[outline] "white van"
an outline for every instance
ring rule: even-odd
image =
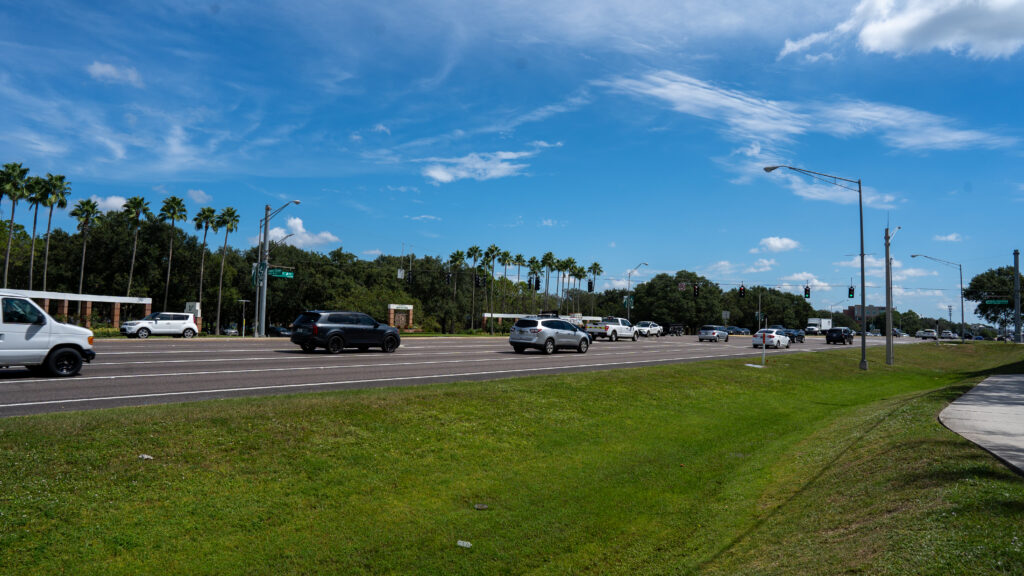
[[[57,322],[31,300],[22,296],[0,292],[0,367],[25,366],[34,372],[47,372],[55,376],[73,376],[79,373],[84,362],[90,362],[96,355],[93,349],[93,333],[89,329]]]

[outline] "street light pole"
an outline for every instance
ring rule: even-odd
[[[262,281],[262,289],[260,292],[260,302],[258,303],[260,314],[258,332],[258,337],[266,337],[266,331],[267,301],[269,270],[269,223],[272,218],[293,203],[299,206],[300,200],[291,200],[272,212],[270,205],[265,205],[265,215],[263,222],[262,258],[259,271]]]
[[[632,273],[638,271],[641,266],[649,265],[645,261],[636,266],[632,269],[628,271],[627,276],[627,321],[631,320],[630,319],[631,307],[632,302],[631,289],[631,277]]]
[[[242,305],[242,322],[240,335],[243,339],[245,336],[245,332],[246,328],[245,323],[245,312],[246,304],[251,301],[244,299],[240,299],[238,300]]]
[[[763,167],[765,172],[769,173],[779,168],[784,168],[807,175],[815,179],[849,190],[854,188],[839,183],[839,181],[857,185],[860,229],[860,256],[861,278],[861,354],[860,369],[867,370],[868,366],[866,358],[866,334],[867,330],[866,313],[866,285],[864,239],[862,184],[860,179],[854,180],[786,165],[777,165]]]
[[[902,227],[898,227],[890,235],[890,230],[887,226],[885,230],[885,269],[886,291],[886,365],[894,365],[892,313],[892,265],[890,254],[890,244],[892,239]]]
[[[961,339],[961,343],[964,343],[965,333],[964,297],[962,265],[958,263],[953,262],[921,254],[912,254],[911,257],[914,258],[920,257],[935,261],[950,266],[954,266],[958,268],[960,281],[961,327],[960,333]],[[950,325],[951,323],[951,311],[950,314]]]

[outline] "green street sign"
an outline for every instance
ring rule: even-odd
[[[1005,305],[1009,304],[1009,301],[1005,299],[988,299],[983,302],[987,305]]]
[[[295,278],[294,277],[294,271],[286,270],[278,268],[270,268],[268,271],[268,276],[272,277],[291,279]]]

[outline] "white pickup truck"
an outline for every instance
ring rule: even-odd
[[[0,367],[25,366],[34,372],[47,372],[55,376],[73,376],[79,373],[84,362],[90,362],[96,355],[93,349],[93,332],[87,329],[57,322],[28,298],[16,294],[0,293]]]
[[[638,340],[639,332],[629,321],[623,318],[615,317],[604,317],[599,321],[586,323],[586,329],[593,339],[600,337],[608,338],[611,342],[624,338],[632,339],[634,341]]]

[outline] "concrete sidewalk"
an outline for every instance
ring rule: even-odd
[[[1024,375],[999,375],[988,378],[945,408],[939,415],[939,421],[950,429],[987,450],[1024,476]]]

